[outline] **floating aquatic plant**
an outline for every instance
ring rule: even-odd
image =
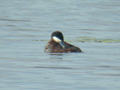
[[[79,42],[95,42],[108,43],[120,43],[120,39],[115,40],[117,39],[99,39],[91,37],[80,37],[76,40]]]

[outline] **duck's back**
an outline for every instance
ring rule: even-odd
[[[67,47],[63,48],[60,46],[61,45],[57,43],[51,40],[50,40],[45,48],[46,53],[47,52],[56,53],[61,53],[74,52],[81,52],[81,49],[77,47],[66,42],[64,42],[66,46]]]

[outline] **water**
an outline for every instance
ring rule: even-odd
[[[1,0],[0,7],[0,70],[1,74],[0,75],[0,90],[62,90],[119,90],[120,88],[120,43],[120,0],[96,0],[92,1],[90,0],[28,0],[30,1],[24,0]],[[58,30],[64,32],[65,40],[81,48],[85,53],[78,53],[56,54],[50,54],[44,53],[44,48],[50,37],[51,32]]]

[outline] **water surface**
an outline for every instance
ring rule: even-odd
[[[23,0],[2,0],[0,4],[0,65],[0,89],[3,90],[64,90],[119,90],[120,88],[120,53],[120,0],[93,0],[95,1],[87,0],[31,0],[27,1]],[[55,30],[59,30],[63,32],[65,36],[66,41],[75,45],[81,48],[85,53],[49,54],[44,52],[44,48],[46,44],[50,38],[50,34]]]

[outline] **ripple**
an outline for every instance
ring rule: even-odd
[[[105,76],[115,76],[120,77],[120,73],[100,73],[96,75]]]
[[[15,21],[22,22],[29,22],[31,20],[27,20],[17,19],[7,19],[5,18],[1,19],[0,17],[0,21],[13,21],[17,22]]]
[[[74,68],[68,67],[62,67],[50,66],[36,66],[33,68],[37,68],[50,69],[72,69]]]

